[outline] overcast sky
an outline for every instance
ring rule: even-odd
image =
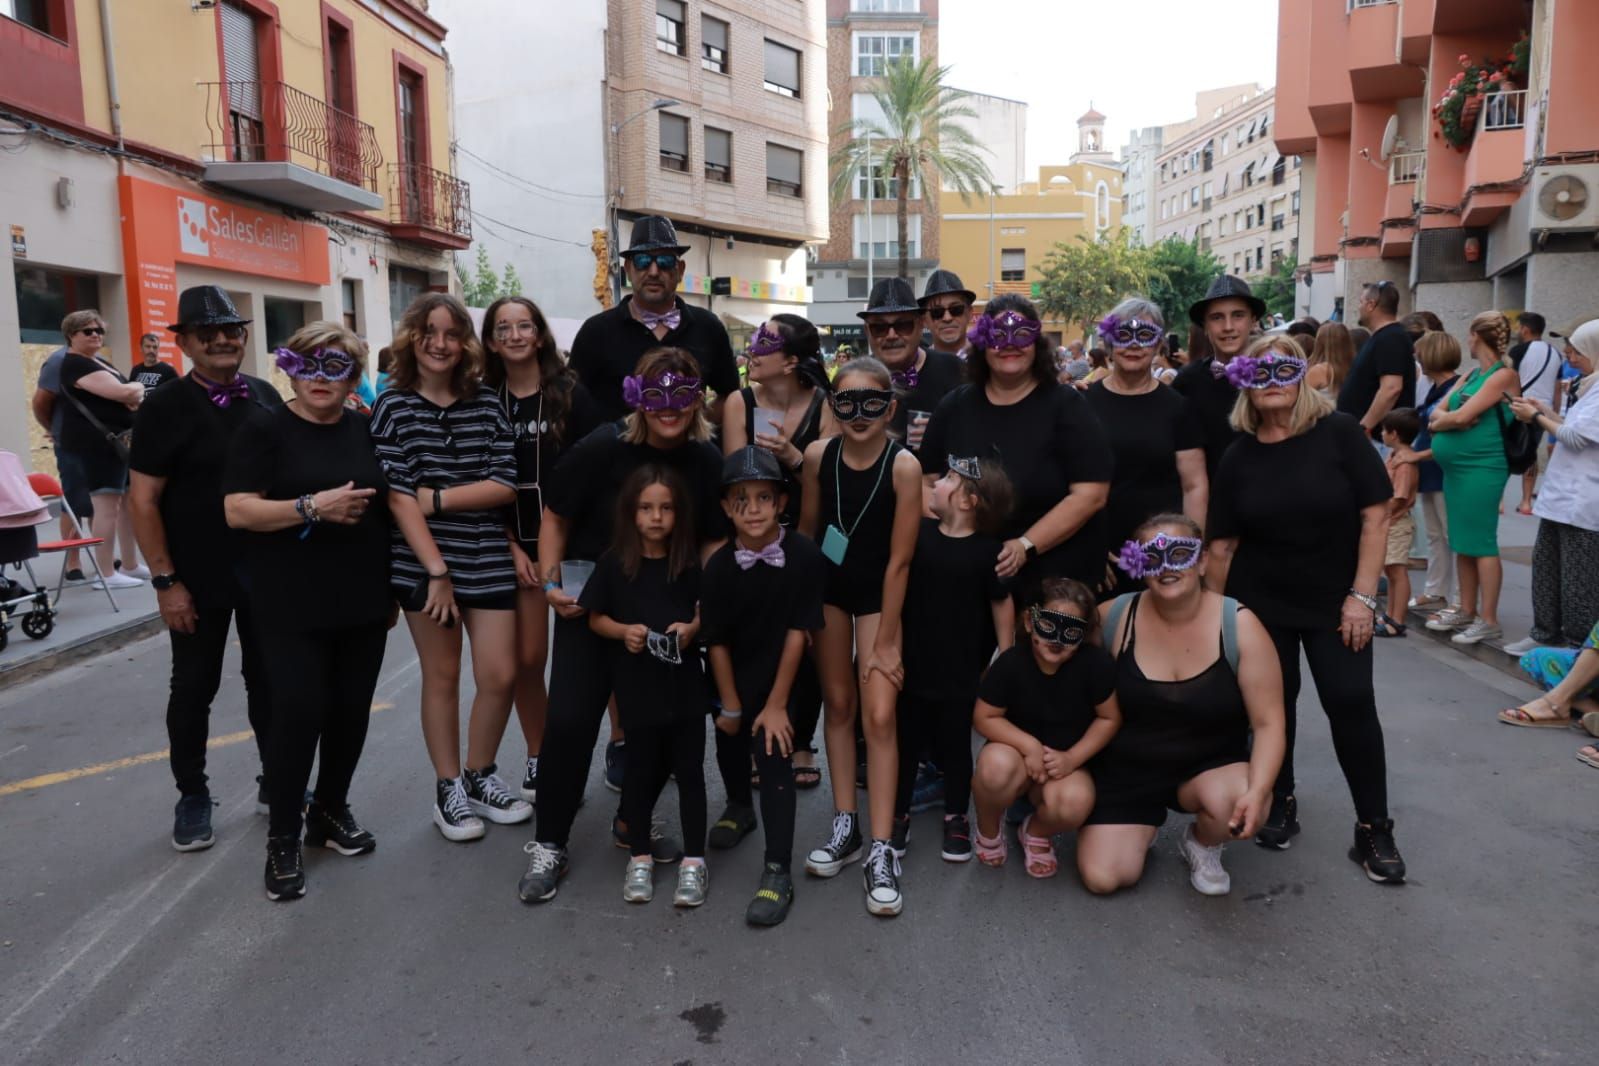
[[[1106,148],[1118,153],[1130,129],[1171,123],[1192,117],[1197,90],[1256,81],[1267,88],[1275,83],[1277,0],[942,0],[940,7],[940,63],[952,67],[951,84],[962,89],[1020,100],[1028,104],[1027,169],[1033,175],[1041,164],[1065,163],[1076,147],[1076,119],[1093,106],[1107,116]]]

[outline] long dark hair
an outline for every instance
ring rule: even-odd
[[[830,393],[832,386],[821,357],[820,338],[817,329],[808,319],[795,314],[781,313],[770,317],[768,321],[784,339],[784,354],[794,356],[797,360],[795,376],[808,385]]]
[[[425,339],[428,319],[434,310],[444,307],[453,319],[452,332],[458,334],[464,352],[451,374],[451,389],[457,398],[467,398],[475,394],[483,376],[484,351],[473,329],[472,321],[465,305],[456,297],[447,293],[429,292],[417,296],[403,313],[391,350],[393,361],[390,385],[400,391],[412,391],[420,384],[415,350]]]
[[[1031,368],[1031,375],[1040,386],[1057,385],[1054,344],[1041,328],[1034,347],[1035,356]],[[1041,322],[1039,313],[1030,300],[1018,295],[1006,294],[988,301],[982,313],[993,318],[1006,311],[1014,311],[1030,319]],[[974,344],[966,361],[969,380],[980,387],[986,386],[991,373],[986,360],[986,350]]]
[[[517,304],[528,310],[538,335],[535,357],[540,370],[540,390],[544,397],[543,415],[555,444],[563,443],[567,419],[572,403],[572,394],[578,379],[562,358],[546,319],[536,304],[526,296],[514,295],[499,298],[492,302],[484,314],[481,340],[485,356],[484,383],[497,391],[505,384],[507,373],[503,357],[493,348],[493,333],[499,311],[510,304]]]
[[[670,468],[657,464],[647,464],[632,471],[619,490],[615,511],[612,553],[616,555],[627,578],[631,581],[637,577],[643,556],[642,539],[638,531],[636,514],[642,492],[650,486],[658,484],[666,486],[671,495],[674,512],[674,523],[667,551],[668,578],[674,580],[696,564],[697,556],[693,513],[687,489],[682,478]]]

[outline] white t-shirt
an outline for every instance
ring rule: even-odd
[[[1535,516],[1599,533],[1599,389],[1591,385],[1566,413],[1562,431],[1572,430],[1586,442],[1584,447],[1577,448],[1562,442],[1556,443],[1534,506]]]
[[[1560,380],[1562,357],[1547,341],[1530,341],[1520,363],[1519,373],[1522,395],[1539,399],[1553,407]]]

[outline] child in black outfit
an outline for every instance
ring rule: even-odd
[[[909,839],[910,806],[919,756],[929,752],[944,774],[943,860],[969,862],[972,851],[967,813],[972,780],[972,711],[980,680],[995,652],[1015,644],[1014,611],[1007,582],[997,576],[994,565],[1003,545],[996,534],[1008,516],[1013,492],[1003,469],[993,460],[950,456],[947,472],[931,487],[930,510],[938,517],[922,519],[908,582],[904,616],[906,681],[897,706],[900,754],[893,847],[902,856]]]
[[[694,644],[699,628],[698,602],[702,575],[697,563],[692,507],[683,481],[674,471],[652,464],[638,468],[624,483],[618,498],[614,547],[600,559],[578,602],[589,611],[592,631],[611,642],[611,677],[623,728],[628,738],[621,813],[631,838],[631,855],[624,878],[623,899],[629,902],[647,903],[653,896],[652,813],[669,776],[676,775],[685,850],[673,902],[678,907],[696,907],[703,903],[709,886],[704,857],[706,833],[706,796],[703,770],[705,694],[703,672]]]
[[[716,723],[717,758],[726,780],[747,779],[752,747],[760,778],[760,807],[765,836],[765,864],[759,887],[745,914],[750,925],[772,926],[784,921],[793,898],[791,867],[796,809],[792,762],[793,726],[788,711],[790,691],[806,648],[807,634],[823,627],[824,559],[815,544],[796,530],[782,528],[778,520],[785,503],[782,473],[773,454],[759,447],[745,446],[725,461],[723,506],[735,529],[735,536],[706,563],[702,594],[704,632],[712,673],[721,701]]]

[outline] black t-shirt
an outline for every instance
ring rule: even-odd
[[[1102,647],[1085,643],[1051,675],[1041,672],[1028,640],[1024,639],[1000,655],[990,667],[980,686],[977,698],[1004,711],[1007,720],[1054,751],[1066,751],[1078,742],[1096,717],[1095,708],[1113,695],[1116,680],[1114,660]]]
[[[618,306],[587,318],[572,342],[569,362],[591,394],[604,420],[613,420],[625,416],[629,410],[622,397],[622,378],[633,374],[639,358],[648,350],[663,346],[684,348],[696,358],[705,385],[723,397],[739,389],[740,381],[729,337],[720,320],[709,310],[689,305],[677,297],[677,307],[681,313],[680,325],[660,339],[632,315],[629,305],[633,297],[628,295]]]
[[[890,427],[890,435],[901,441],[905,440],[911,410],[933,413],[943,398],[966,381],[965,363],[957,356],[949,353],[928,350],[923,365],[919,368],[916,388],[895,390],[898,406]]]
[[[994,573],[1001,544],[996,538],[978,533],[956,538],[941,532],[937,518],[922,519],[910,571],[903,614],[905,691],[924,698],[968,702],[975,696],[978,681],[992,657],[997,643],[990,606],[1010,595],[1007,584]]]
[[[665,634],[670,624],[693,621],[701,591],[702,571],[694,565],[673,579],[669,576],[667,559],[641,559],[637,574],[629,580],[617,555],[608,552],[598,563],[580,598],[581,607],[625,625],[643,624],[656,633]],[[706,713],[701,658],[693,646],[679,648],[680,663],[670,664],[646,650],[633,654],[622,641],[608,641],[612,682],[621,712],[631,718],[640,714],[656,721],[702,716]]]
[[[1361,526],[1360,509],[1391,499],[1392,489],[1384,464],[1352,417],[1334,411],[1299,436],[1267,445],[1246,434],[1228,450],[1211,489],[1207,534],[1212,538],[1239,538],[1225,590],[1273,627],[1332,630],[1338,625],[1343,601],[1355,577]]]
[[[1106,512],[1107,544],[1113,552],[1150,516],[1182,510],[1182,488],[1177,466],[1177,452],[1204,447],[1204,437],[1191,405],[1184,397],[1163,385],[1140,395],[1123,395],[1110,391],[1102,380],[1091,385],[1084,394],[1108,435],[1114,459],[1114,470]]]
[[[720,506],[722,456],[716,447],[707,442],[688,442],[669,450],[627,443],[621,439],[619,423],[609,423],[594,430],[564,454],[544,492],[544,504],[568,522],[565,559],[596,560],[611,547],[614,512],[621,485],[637,467],[654,463],[674,470],[684,479],[693,508],[696,537],[699,544],[723,538],[727,533],[725,516]]]
[[[1015,488],[1015,506],[1003,532],[1006,539],[1018,536],[1066,497],[1072,483],[1112,481],[1113,462],[1106,433],[1084,398],[1075,389],[1051,382],[1036,388],[1016,404],[994,405],[980,386],[964,384],[943,398],[926,430],[920,455],[925,474],[942,474],[949,455],[998,460]],[[1103,515],[1096,514],[1073,536],[1027,566],[1021,587],[1027,591],[1045,576],[1066,575],[1094,585],[1103,578],[1105,541]]]
[[[1172,388],[1187,400],[1200,428],[1206,457],[1207,476],[1213,481],[1223,454],[1239,435],[1231,426],[1230,419],[1239,392],[1223,376],[1219,377],[1213,372],[1214,358],[1207,358],[1181,367],[1172,383]]]
[[[345,408],[338,424],[311,423],[286,407],[255,410],[233,436],[222,483],[223,493],[259,493],[269,500],[292,500],[353,482],[356,488],[375,488],[368,510],[355,525],[324,522],[266,533],[244,532],[246,593],[263,623],[278,628],[304,631],[337,629],[384,622],[389,610],[389,519],[386,483],[370,436],[367,416]]]
[[[1416,366],[1413,341],[1401,324],[1395,322],[1376,330],[1361,348],[1340,390],[1336,406],[1338,411],[1351,415],[1358,421],[1365,416],[1377,394],[1382,376],[1401,376],[1401,389],[1394,402],[1394,409],[1411,406],[1416,392]],[[1372,437],[1380,439],[1380,428],[1374,427]]]
[[[178,377],[176,372],[171,365],[159,361],[152,365],[140,364],[134,367],[131,375],[131,379],[140,383],[148,389],[152,390],[165,383]]]
[[[159,503],[173,568],[200,608],[234,607],[239,594],[237,568],[242,556],[244,534],[228,529],[223,510],[222,476],[232,436],[259,407],[281,407],[282,400],[270,384],[262,380],[241,375],[251,391],[249,400],[234,399],[226,409],[210,401],[203,386],[188,377],[149,394],[135,419],[131,470],[166,480]]]
[[[762,711],[778,670],[788,633],[792,630],[815,631],[823,627],[824,558],[813,542],[792,528],[781,535],[786,564],[781,569],[759,561],[747,571],[739,567],[735,559],[736,543],[730,542],[718,550],[706,564],[701,593],[702,640],[707,646],[727,646],[733,663],[735,687],[745,713],[753,717]]]
[[[563,426],[553,434],[540,391],[523,397],[514,396],[503,384],[496,392],[510,425],[517,472],[517,501],[507,513],[508,526],[528,553],[535,556],[543,502],[543,489],[560,459],[567,451],[601,424],[602,420],[597,406],[582,382],[574,382]]]
[[[76,399],[110,431],[118,432],[133,426],[134,413],[122,403],[99,396],[78,386],[80,379],[105,370],[121,381],[127,380],[109,363],[69,351],[64,355],[60,371],[60,399],[57,404],[63,409],[61,447],[73,453],[114,455],[114,449],[105,439],[105,433],[94,425],[71,399]]]

